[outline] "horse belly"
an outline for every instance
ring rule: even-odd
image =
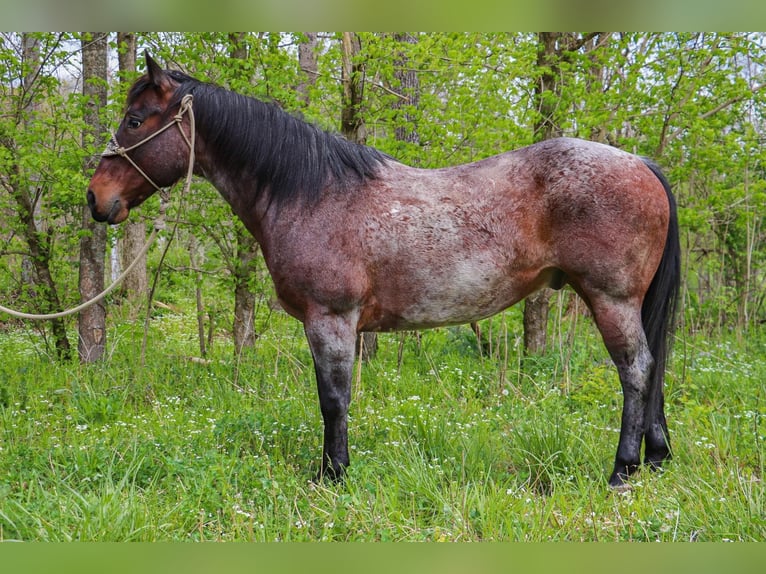
[[[484,193],[451,197],[446,194],[412,202],[393,200],[378,210],[379,216],[365,219],[363,245],[369,246],[366,255],[370,272],[369,310],[362,313],[363,323],[360,330],[393,330],[418,329],[467,323],[493,315],[517,302],[534,290],[537,277],[546,264],[546,255],[534,247],[535,242],[529,240],[527,228],[537,229],[535,217],[524,219],[524,209],[491,192],[493,187],[487,183]]]
[[[485,261],[467,259],[440,265],[400,266],[389,270],[373,287],[374,312],[362,330],[408,330],[462,324],[491,316],[505,309],[523,298],[528,292],[527,286],[531,281],[522,273],[510,274]]]

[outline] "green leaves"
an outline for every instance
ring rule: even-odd
[[[602,141],[656,159],[667,172],[677,194],[689,275],[703,293],[687,294],[686,300],[748,300],[750,325],[765,318],[753,286],[762,285],[766,257],[763,191],[758,183],[766,179],[766,36],[759,33],[571,33],[555,35],[555,57],[540,61],[540,37],[529,33],[359,33],[360,51],[353,57],[364,64],[361,111],[370,144],[411,165],[437,167],[474,160],[531,143],[544,110],[552,111],[563,134]],[[65,250],[76,240],[87,178],[82,166],[100,150],[101,142],[82,138],[84,109],[88,106],[81,96],[78,34],[4,34],[0,35],[0,209],[3,213],[0,237],[10,237],[19,224],[13,193],[29,193],[41,223],[55,228],[53,265],[72,257]],[[338,33],[316,33],[317,81],[308,83],[308,104],[297,88],[306,78],[298,63],[298,46],[306,38],[304,33],[205,33],[138,33],[139,54],[146,48],[161,62],[249,95],[268,99],[326,129],[339,131],[342,105],[341,38]],[[219,254],[229,240],[231,212],[210,188],[198,186],[205,199],[199,215],[222,232],[214,238],[193,214],[188,215],[188,232],[199,236],[211,262],[227,259]],[[100,110],[105,125],[115,127],[124,104],[126,86],[114,80],[110,84],[110,104]],[[556,88],[536,99],[535,86],[545,75]],[[56,274],[72,287],[77,280],[66,267]],[[10,283],[0,279],[0,292]]]

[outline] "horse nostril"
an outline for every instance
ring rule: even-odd
[[[100,214],[98,210],[96,204],[96,198],[94,192],[90,189],[88,189],[86,195],[87,202],[91,212],[92,217],[97,221],[102,222],[106,220],[108,216]]]

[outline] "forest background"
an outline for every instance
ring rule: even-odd
[[[158,199],[149,200],[123,227],[95,225],[83,203],[87,182],[109,135],[121,118],[127,88],[141,71],[144,49],[167,66],[277,104],[305,120],[381,150],[410,165],[433,168],[467,162],[562,134],[600,141],[656,160],[670,179],[679,207],[684,278],[675,359],[669,377],[669,410],[677,407],[690,449],[716,455],[710,468],[716,476],[735,474],[739,514],[719,515],[706,538],[764,539],[762,498],[764,334],[766,319],[766,36],[762,33],[91,33],[1,33],[0,41],[0,303],[37,314],[70,307],[92,296],[119,274],[141,246],[158,211]],[[580,302],[569,292],[545,293],[480,325],[479,341],[468,328],[367,339],[368,362],[357,371],[357,411],[385,420],[374,398],[397,396],[387,406],[411,416],[407,442],[389,429],[369,450],[379,456],[390,447],[415,449],[409,462],[437,481],[436,498],[422,504],[406,500],[425,486],[402,488],[401,516],[389,525],[340,527],[330,518],[258,518],[264,506],[234,490],[178,518],[171,509],[158,524],[142,506],[128,511],[124,531],[94,519],[89,527],[61,526],[103,504],[106,495],[146,501],[184,474],[178,443],[160,464],[135,435],[119,447],[98,439],[144,416],[183,404],[203,411],[190,397],[209,394],[273,401],[257,415],[249,402],[208,415],[211,456],[270,453],[269,471],[249,469],[277,506],[280,495],[295,502],[305,485],[284,494],[273,475],[275,448],[292,475],[308,474],[318,434],[310,361],[298,327],[279,310],[258,248],[212,187],[196,179],[183,206],[171,196],[170,224],[139,269],[107,303],[71,319],[28,323],[0,315],[0,407],[3,417],[0,495],[13,503],[0,507],[0,538],[74,538],[259,537],[258,523],[265,538],[578,538],[653,539],[679,535],[679,510],[626,526],[620,505],[597,527],[585,510],[559,509],[560,480],[599,475],[582,459],[567,459],[582,420],[567,417],[607,404],[613,418],[620,391]],[[447,456],[430,442],[438,442],[466,466],[465,449],[447,445],[454,430],[445,418],[424,427],[412,396],[434,410],[472,393],[480,402],[459,402],[469,420],[490,401],[495,415],[482,423],[455,422],[462,434],[473,426],[521,439],[523,449],[489,456],[490,443],[467,450],[481,470],[512,467],[516,482],[497,491],[542,497],[548,502],[529,521],[564,522],[572,529],[530,530],[487,519],[487,511],[464,505],[452,516],[455,476],[443,483]],[[509,396],[552,415],[540,428],[516,421],[494,401]],[[332,513],[351,514],[356,494],[321,488],[312,495],[332,498]],[[606,466],[613,440],[608,421],[597,423],[606,436],[594,438],[595,467]],[[61,500],[64,484],[72,505],[51,521],[29,500]],[[268,425],[290,425],[301,439],[265,439]],[[82,455],[51,456],[69,439],[82,439]],[[202,499],[232,477],[219,476],[204,484]],[[698,539],[701,531],[692,518],[682,536]],[[55,430],[49,432],[33,426],[36,412]],[[286,396],[304,396],[297,413]],[[21,471],[17,461],[29,459],[40,464]],[[414,380],[431,378],[428,392]],[[186,394],[175,385],[189,378]],[[727,490],[711,480],[710,491]]]

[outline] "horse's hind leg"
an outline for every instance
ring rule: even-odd
[[[654,381],[650,386],[647,409],[645,416],[645,444],[644,463],[654,470],[660,468],[663,462],[671,459],[671,453],[668,429],[664,411],[664,397],[662,380],[664,373],[654,373],[653,377]]]
[[[613,487],[623,486],[631,474],[637,470],[640,464],[640,450],[645,428],[645,418],[649,396],[649,381],[653,366],[653,360],[648,347],[641,319],[640,304],[634,301],[620,301],[605,297],[591,299],[591,305],[596,323],[611,357],[617,368],[623,392],[623,409],[619,442],[613,471],[608,482]]]
[[[324,435],[323,452],[319,478],[327,477],[333,480],[340,479],[349,463],[347,428],[347,417],[350,400],[355,348],[357,314],[338,315],[322,310],[309,314],[304,322],[304,327],[314,361],[321,412],[324,420]]]

